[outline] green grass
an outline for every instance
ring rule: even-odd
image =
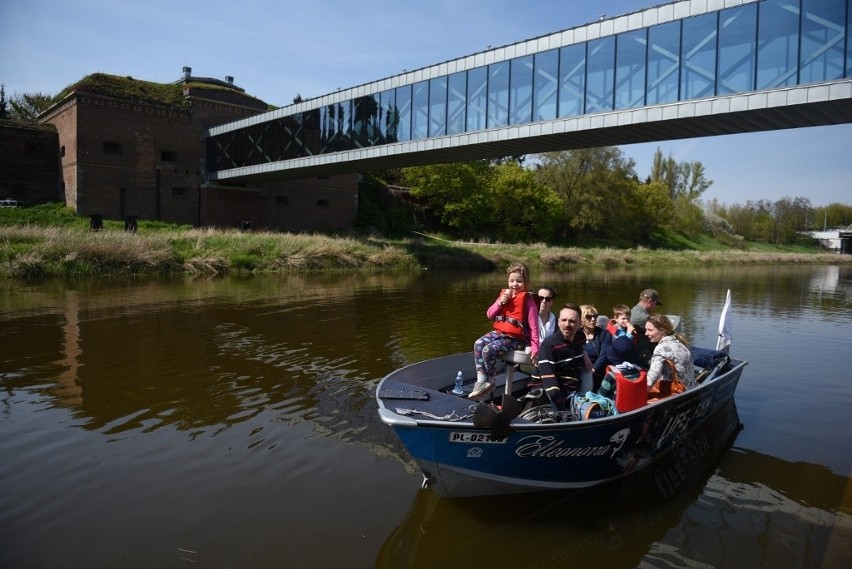
[[[318,271],[389,270],[418,270],[424,268],[473,271],[492,271],[519,260],[538,270],[567,270],[578,267],[624,267],[654,265],[683,266],[738,264],[827,264],[852,263],[852,256],[822,252],[812,247],[774,247],[740,241],[735,248],[710,237],[690,238],[675,234],[655,236],[658,242],[667,244],[666,248],[557,247],[546,244],[475,243],[451,241],[444,237],[413,233],[407,238],[335,237],[317,234],[302,234],[206,229],[140,220],[136,233],[125,232],[123,222],[105,220],[101,231],[90,231],[88,218],[79,216],[56,203],[28,208],[0,209],[0,278],[25,279],[64,277],[113,277],[244,274]]]

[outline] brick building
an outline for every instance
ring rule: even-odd
[[[23,125],[9,121],[0,121],[0,199],[13,199],[25,206],[61,200],[59,173],[59,156],[57,132],[51,125]]]
[[[268,110],[268,105],[234,85],[232,76],[223,80],[191,76],[191,68],[185,68],[181,80],[165,85],[106,74],[91,74],[62,92],[56,103],[39,117],[42,122],[54,125],[58,139],[56,146],[61,174],[58,193],[76,213],[120,220],[130,217],[202,226],[234,227],[294,231],[338,231],[352,228],[357,211],[358,174],[351,174],[252,186],[226,186],[204,182],[205,148],[202,132],[212,126],[245,118]]]

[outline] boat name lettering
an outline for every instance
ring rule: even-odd
[[[608,454],[612,456],[621,449],[626,440],[630,429],[624,429],[614,434],[610,439],[610,444],[599,446],[563,447],[564,440],[557,440],[553,435],[530,435],[518,441],[515,450],[516,456],[523,457],[556,458],[594,456],[600,456]]]

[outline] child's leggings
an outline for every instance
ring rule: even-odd
[[[523,350],[528,344],[523,341],[497,331],[491,331],[477,340],[474,345],[474,356],[476,369],[478,373],[478,377],[483,373],[489,380],[493,379],[496,374],[497,362],[497,356],[501,355],[513,350]]]

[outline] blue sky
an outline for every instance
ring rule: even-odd
[[[309,98],[455,58],[594,21],[601,15],[614,16],[661,4],[660,0],[378,0],[363,2],[347,0],[65,0],[0,0],[0,83],[5,85],[7,98],[17,93],[56,93],[90,73],[102,72],[162,82],[179,80],[182,66],[191,66],[194,75],[222,78],[229,75],[250,94],[278,106],[290,103],[296,94]],[[680,161],[701,161],[714,184],[703,196],[729,205],[750,200],[805,196],[816,206],[836,202],[852,204],[852,125],[832,126],[623,146],[624,155],[635,160],[638,176],[647,177],[656,148]]]

